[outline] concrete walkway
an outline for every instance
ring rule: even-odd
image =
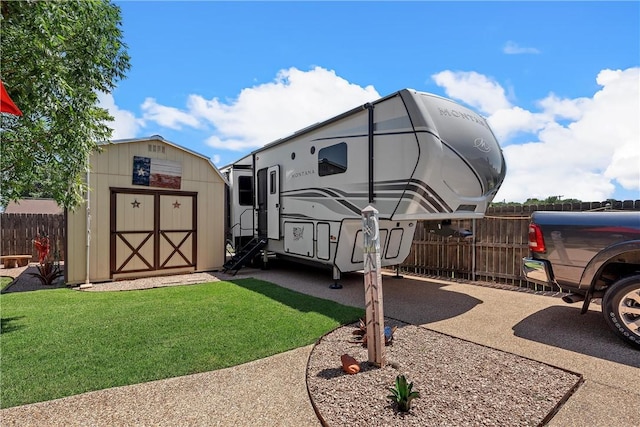
[[[640,353],[616,338],[609,330],[596,305],[584,316],[579,315],[579,307],[565,304],[559,298],[461,283],[384,276],[384,315],[582,374],[585,381],[551,421],[550,426],[640,426]],[[312,347],[308,346],[232,368],[167,380],[93,392],[69,398],[0,410],[0,424],[22,426],[90,425],[94,426],[167,425],[271,426],[320,426],[306,391],[306,363]],[[220,279],[229,280],[251,277],[263,279],[297,291],[349,305],[364,306],[363,280],[360,274],[348,274],[341,282],[345,288],[339,290],[329,289],[330,272],[287,265],[267,270],[242,269],[235,277],[217,274]]]
[[[425,279],[409,278],[397,279],[390,275],[383,280],[385,315],[457,337],[582,374],[585,382],[560,410],[548,425],[555,426],[640,426],[640,353],[617,338],[606,325],[598,305],[592,304],[588,313],[580,315],[580,304],[567,305],[560,298],[462,283]],[[348,274],[341,282],[344,288],[339,290],[329,289],[330,274],[288,265],[284,275],[282,269],[241,271],[236,278],[249,276],[258,277],[300,292],[336,301],[348,305],[363,306],[364,299],[363,277],[359,274]]]
[[[0,425],[22,427],[54,427],[89,426],[119,427],[168,426],[283,426],[316,427],[320,424],[309,401],[306,386],[306,365],[312,346],[308,346],[231,368],[140,384],[96,391],[61,399],[0,410]]]

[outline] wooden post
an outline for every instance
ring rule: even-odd
[[[472,281],[476,282],[476,226],[476,219],[474,218],[473,217],[472,222],[472,260],[471,259],[472,264],[471,268],[472,272]]]
[[[368,361],[381,368],[386,364],[385,349],[383,302],[383,300],[379,234],[378,211],[371,206],[367,206],[362,212],[363,232],[364,240],[363,244],[364,260],[364,276],[367,342],[368,356]]]

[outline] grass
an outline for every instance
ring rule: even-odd
[[[90,391],[219,369],[247,362],[313,343],[324,334],[340,325],[354,321],[363,316],[363,310],[298,293],[254,278],[236,281],[123,292],[81,292],[65,289],[3,294],[0,298],[2,312],[0,344],[2,362],[1,367],[0,407],[4,408],[68,396]]]
[[[0,276],[0,290],[4,290],[13,280],[13,278],[8,276]]]

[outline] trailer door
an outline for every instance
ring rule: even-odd
[[[269,239],[273,239],[280,240],[280,191],[279,186],[280,170],[278,165],[276,165],[268,168],[268,183],[267,206],[267,211],[268,231],[267,235]]]
[[[268,187],[268,178],[267,169],[265,168],[257,171],[257,195],[256,199],[257,213],[257,231],[259,237],[266,237],[268,228],[267,215],[267,209],[268,205],[267,201]]]

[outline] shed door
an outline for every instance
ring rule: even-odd
[[[149,271],[155,269],[155,225],[154,221],[155,213],[154,196],[150,194],[129,194],[117,193],[115,197],[115,206],[112,206],[112,221],[115,221],[115,230],[112,230],[111,244],[112,248],[112,275],[117,273]]]
[[[194,209],[193,205],[195,200],[194,196],[160,195],[160,226],[158,231],[159,237],[159,269],[170,268],[174,268],[195,266],[196,261],[195,256],[195,234]]]
[[[197,199],[195,193],[148,191],[130,192],[112,189],[111,204],[111,276],[149,271],[190,267],[196,268],[196,207]]]

